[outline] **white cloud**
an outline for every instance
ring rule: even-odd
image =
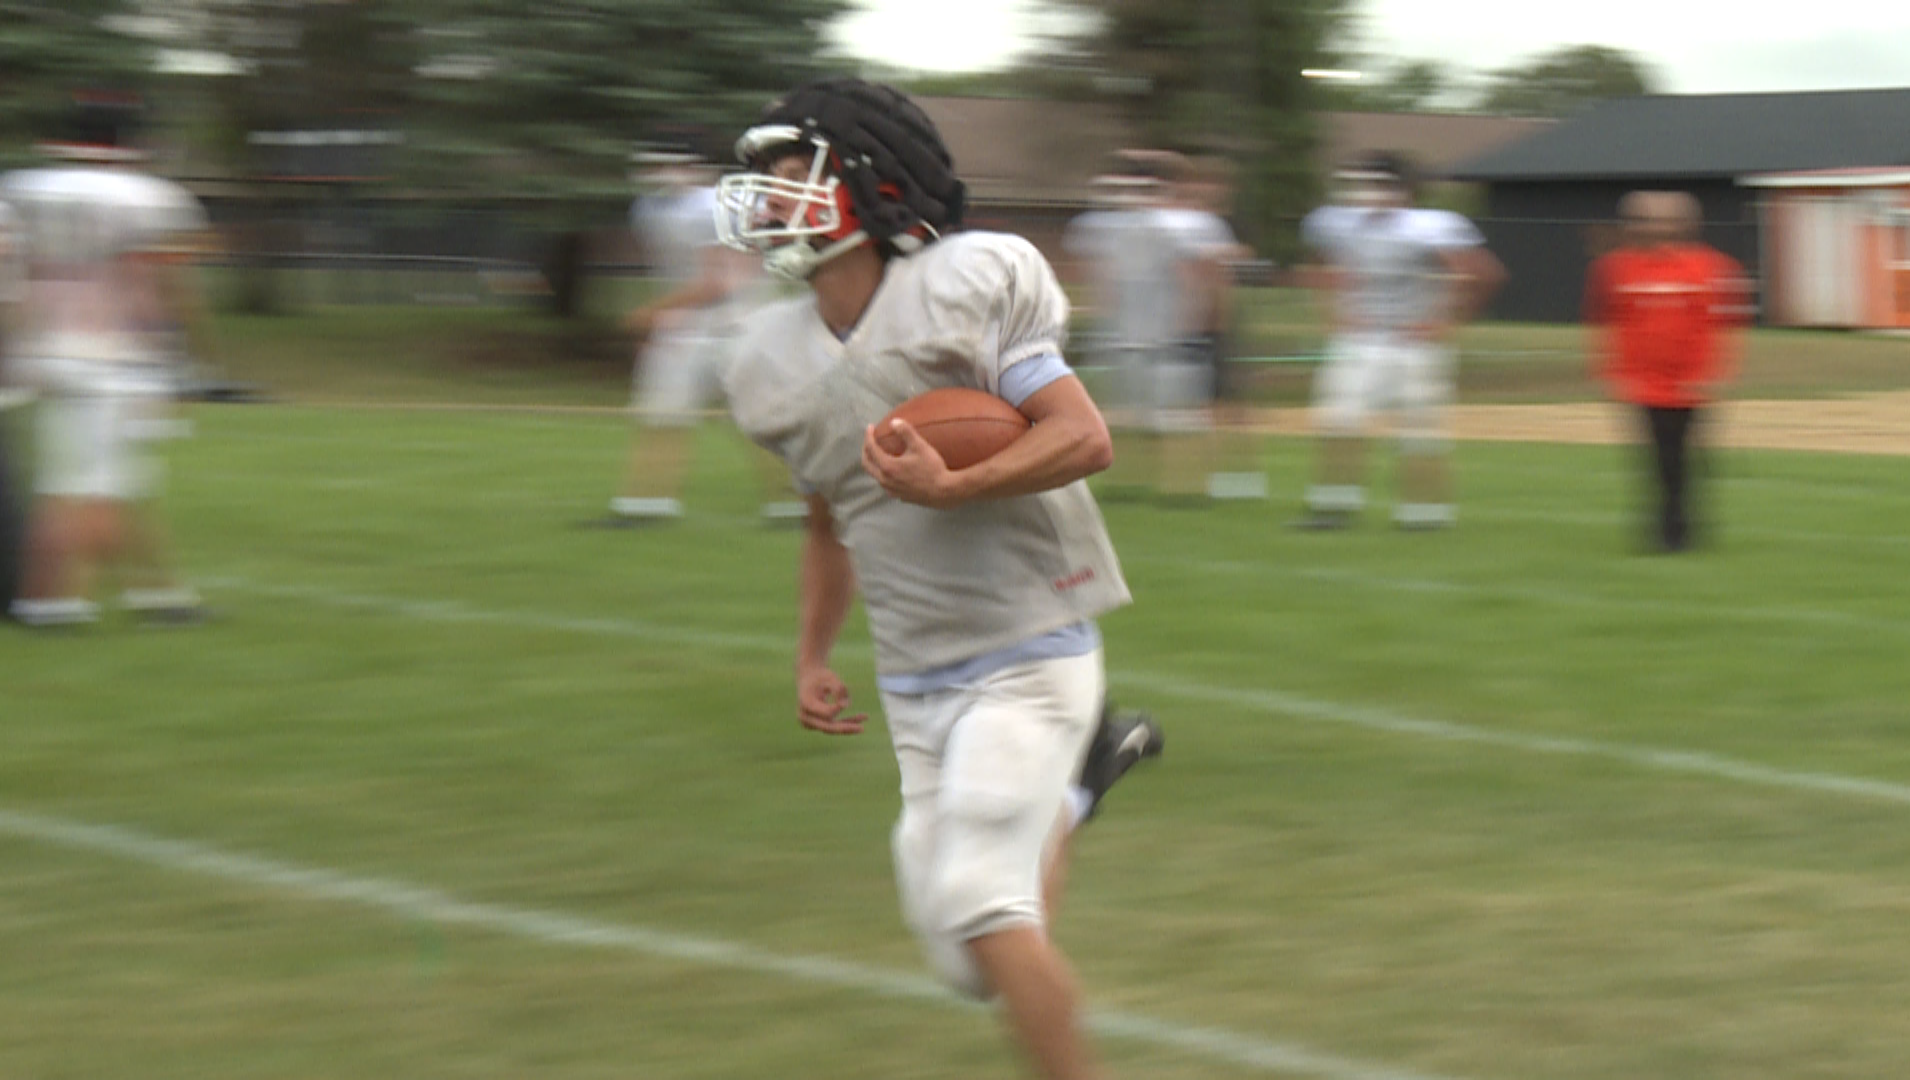
[[[1725,12],[1716,4],[1694,0],[1602,0],[1598,3],[1548,6],[1502,0],[1364,0],[1363,44],[1377,56],[1427,57],[1480,72],[1503,67],[1559,47],[1583,44],[1605,45],[1635,53],[1654,69],[1668,91],[1688,93],[1797,90],[1879,86],[1910,86],[1910,9],[1862,0],[1813,0],[1807,7],[1750,5]]]
[[[835,29],[835,37],[851,54],[888,65],[934,71],[968,71],[1005,67],[1028,45],[1029,26],[1018,0],[863,0],[860,10],[843,19]]]
[[[1910,6],[1862,0],[1814,0],[1807,6],[1750,3],[1725,11],[1709,0],[1600,0],[1596,3],[1550,5],[1523,0],[1361,0],[1362,43],[1375,57],[1431,58],[1480,74],[1562,46],[1596,43],[1636,53],[1659,74],[1666,90],[1688,93],[1797,90],[1910,85]],[[852,54],[886,64],[936,71],[964,71],[1005,67],[1033,46],[1034,0],[861,0],[861,9],[837,26],[836,39]]]

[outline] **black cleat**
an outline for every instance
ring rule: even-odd
[[[1080,768],[1079,784],[1091,794],[1093,800],[1086,816],[1089,820],[1096,815],[1106,794],[1123,775],[1141,760],[1160,756],[1164,748],[1164,734],[1159,724],[1148,714],[1137,712],[1116,712],[1110,704],[1104,706],[1103,713]]]

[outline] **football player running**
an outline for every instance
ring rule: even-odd
[[[624,525],[673,520],[684,516],[682,493],[702,412],[714,403],[743,319],[771,297],[760,271],[747,258],[718,244],[712,225],[716,168],[689,142],[655,142],[633,153],[634,176],[644,192],[632,205],[630,221],[661,281],[659,294],[626,315],[625,328],[644,341],[633,378],[632,415],[635,422],[623,484],[604,524]],[[783,484],[786,473],[765,455],[753,453],[763,487],[762,517],[771,523],[799,521],[803,510]]]
[[[9,614],[28,627],[67,626],[95,622],[99,611],[91,596],[99,571],[116,570],[123,607],[147,622],[197,622],[204,613],[197,593],[177,580],[156,508],[160,466],[150,444],[177,429],[169,413],[177,390],[180,337],[201,358],[208,345],[206,316],[188,260],[207,223],[201,204],[181,187],[138,169],[145,157],[136,140],[141,109],[135,100],[91,95],[75,103],[64,139],[41,145],[42,152],[63,163],[0,176],[0,199],[12,204],[25,239],[28,283],[8,374],[38,395],[39,450],[21,586]]]
[[[1109,715],[1097,617],[1130,601],[1101,515],[1083,479],[1110,464],[1110,439],[1098,409],[1061,357],[1069,305],[1049,265],[1025,239],[987,232],[959,233],[965,192],[934,124],[898,91],[850,78],[805,84],[771,106],[737,143],[746,170],[719,184],[718,223],[726,243],[760,252],[771,272],[807,282],[813,295],[769,307],[752,320],[727,382],[731,407],[742,430],[785,460],[811,503],[803,551],[796,683],[799,723],[822,734],[857,735],[866,723],[829,658],[858,586],[876,649],[877,686],[900,770],[902,809],[891,838],[903,913],[939,975],[968,995],[1002,1000],[1009,1029],[1044,1078],[1075,1080],[1101,1075],[1082,1036],[1074,977],[1048,932],[1070,833],[1130,765],[1161,750],[1161,731],[1150,719]],[[872,427],[903,401],[940,386],[977,388],[1003,397],[1033,421],[1030,431],[993,458],[954,472],[912,427],[897,425],[903,451],[884,452]]]
[[[1455,212],[1415,207],[1416,189],[1412,167],[1397,154],[1380,153],[1337,176],[1347,197],[1342,203],[1318,208],[1302,224],[1303,237],[1326,264],[1314,276],[1329,306],[1332,330],[1326,361],[1317,373],[1314,391],[1315,427],[1319,434],[1317,478],[1306,495],[1309,514],[1297,524],[1306,528],[1345,528],[1364,507],[1365,426],[1373,412],[1395,408],[1401,461],[1400,492],[1393,519],[1403,529],[1433,529],[1451,526],[1457,518],[1450,491],[1446,411],[1454,390],[1453,331],[1478,313],[1505,278],[1504,268],[1486,249],[1475,225]]]

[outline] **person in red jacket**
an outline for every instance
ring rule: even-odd
[[[1616,398],[1641,408],[1652,450],[1659,501],[1654,543],[1662,552],[1684,551],[1694,544],[1690,486],[1698,414],[1734,370],[1734,333],[1750,315],[1749,285],[1736,261],[1696,239],[1703,218],[1696,198],[1681,192],[1632,192],[1620,202],[1626,245],[1597,259],[1589,273],[1584,316],[1594,335],[1592,352],[1596,369],[1611,385]]]

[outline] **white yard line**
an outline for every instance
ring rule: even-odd
[[[558,912],[467,900],[436,889],[227,851],[200,843],[160,837],[124,826],[95,824],[0,807],[0,834],[51,847],[108,856],[173,871],[274,890],[303,899],[347,904],[406,919],[501,934],[550,945],[625,953],[842,989],[884,999],[922,1002],[947,1007],[973,1008],[971,1004],[927,978],[819,955],[782,953],[719,938],[596,920]],[[1124,1011],[1091,1010],[1087,1027],[1102,1036],[1177,1050],[1202,1059],[1268,1073],[1340,1080],[1442,1080],[1435,1076],[1371,1064],[1282,1042],[1216,1028],[1185,1025]]]
[[[1318,723],[1329,723],[1388,734],[1476,744],[1520,752],[1602,758],[1652,771],[1699,776],[1789,791],[1910,805],[1910,784],[1831,773],[1786,770],[1703,751],[1568,737],[1544,736],[1411,716],[1382,708],[1324,700],[1268,689],[1226,687],[1192,682],[1182,677],[1115,666],[1109,672],[1114,684],[1189,701],[1214,703]],[[205,582],[210,587],[439,623],[477,623],[632,638],[679,646],[788,655],[793,647],[792,637],[715,631],[625,618],[581,618],[533,612],[479,609],[461,603],[424,601],[316,587],[263,584],[228,577]],[[867,657],[868,648],[851,644],[838,649],[838,655]]]
[[[1554,607],[1635,612],[1727,622],[1790,624],[1814,627],[1839,627],[1870,633],[1910,636],[1910,619],[1898,619],[1805,607],[1720,605],[1689,601],[1607,596],[1552,589],[1483,585],[1440,579],[1393,576],[1322,567],[1292,567],[1272,561],[1213,560],[1173,556],[1129,555],[1123,561],[1132,565],[1178,567],[1205,573],[1311,581],[1414,595],[1475,597],[1516,601]]]

